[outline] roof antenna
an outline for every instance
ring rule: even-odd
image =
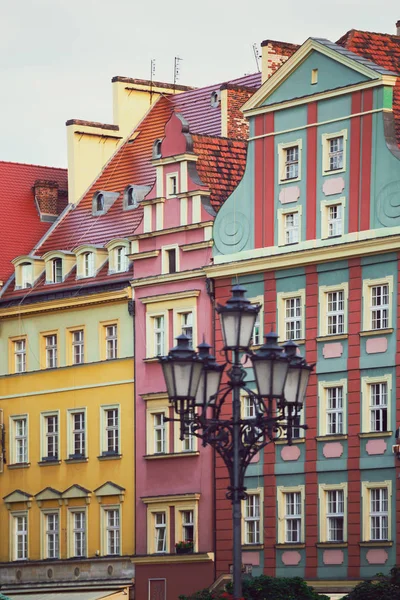
[[[260,72],[259,59],[260,61],[261,56],[260,56],[257,43],[253,43],[252,47],[253,49],[254,57],[255,59],[258,72]]]
[[[151,65],[150,84],[150,105],[152,104],[153,88],[153,81],[155,76],[156,68],[156,61],[153,57],[153,59],[151,59]]]
[[[180,62],[183,60],[179,57],[177,55],[174,59],[174,94],[175,92],[175,87],[180,75]]]

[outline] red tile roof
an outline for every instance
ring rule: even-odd
[[[400,74],[400,36],[387,34],[363,31],[352,29],[339,39],[336,43],[349,50],[374,62],[384,68]],[[394,89],[393,104],[397,139],[400,147],[400,78],[399,76]]]
[[[41,180],[55,181],[61,190],[67,190],[67,170],[58,168],[34,165],[0,161],[0,198],[1,240],[2,244],[0,255],[0,281],[5,282],[13,272],[13,265],[9,262],[17,256],[27,254],[31,251],[35,244],[45,233],[52,223],[41,221],[35,202],[33,188],[35,181]]]

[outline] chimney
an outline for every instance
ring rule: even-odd
[[[33,187],[35,199],[40,216],[41,221],[54,221],[57,217],[60,214],[67,204],[67,193],[59,189],[59,184],[53,181],[37,180]]]
[[[300,47],[295,44],[285,42],[270,40],[266,40],[261,43],[262,51],[262,84]]]
[[[396,34],[398,36],[400,36],[400,21],[399,19],[396,23],[396,31],[397,29]]]

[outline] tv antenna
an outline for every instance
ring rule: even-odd
[[[156,59],[152,58],[154,59],[151,59],[151,63],[150,82],[150,106],[152,102],[153,90],[153,83],[156,71]]]
[[[252,47],[253,49],[254,57],[255,59],[258,72],[260,72],[260,70],[259,61],[261,57],[259,52],[258,45],[257,43],[253,43]]]
[[[178,56],[177,55],[174,59],[174,89],[175,87],[177,82],[180,76],[180,62],[183,60]]]

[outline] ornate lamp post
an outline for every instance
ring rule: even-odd
[[[167,357],[160,357],[169,397],[180,420],[181,440],[188,433],[200,438],[205,446],[209,444],[216,450],[226,464],[230,478],[227,496],[232,501],[233,527],[233,584],[235,600],[242,597],[241,566],[241,501],[246,498],[244,478],[247,467],[254,456],[267,444],[285,436],[289,445],[292,441],[292,429],[303,406],[308,379],[313,367],[297,354],[298,346],[291,340],[280,347],[277,343],[277,335],[272,332],[266,336],[266,343],[254,353],[250,348],[250,341],[260,306],[251,304],[245,296],[245,289],[238,285],[232,287],[232,296],[224,306],[219,305],[216,309],[220,317],[226,361],[231,366],[227,372],[227,383],[220,383],[226,365],[218,365],[210,352],[210,346],[204,342],[199,345],[197,354],[190,346],[190,338],[184,335],[177,336],[178,345],[169,352]],[[258,391],[250,390],[245,383],[246,372],[241,363],[243,353],[250,358]],[[242,418],[240,397],[242,391],[252,400],[255,410],[255,418]],[[232,403],[231,419],[222,418],[221,409],[229,398]]]

